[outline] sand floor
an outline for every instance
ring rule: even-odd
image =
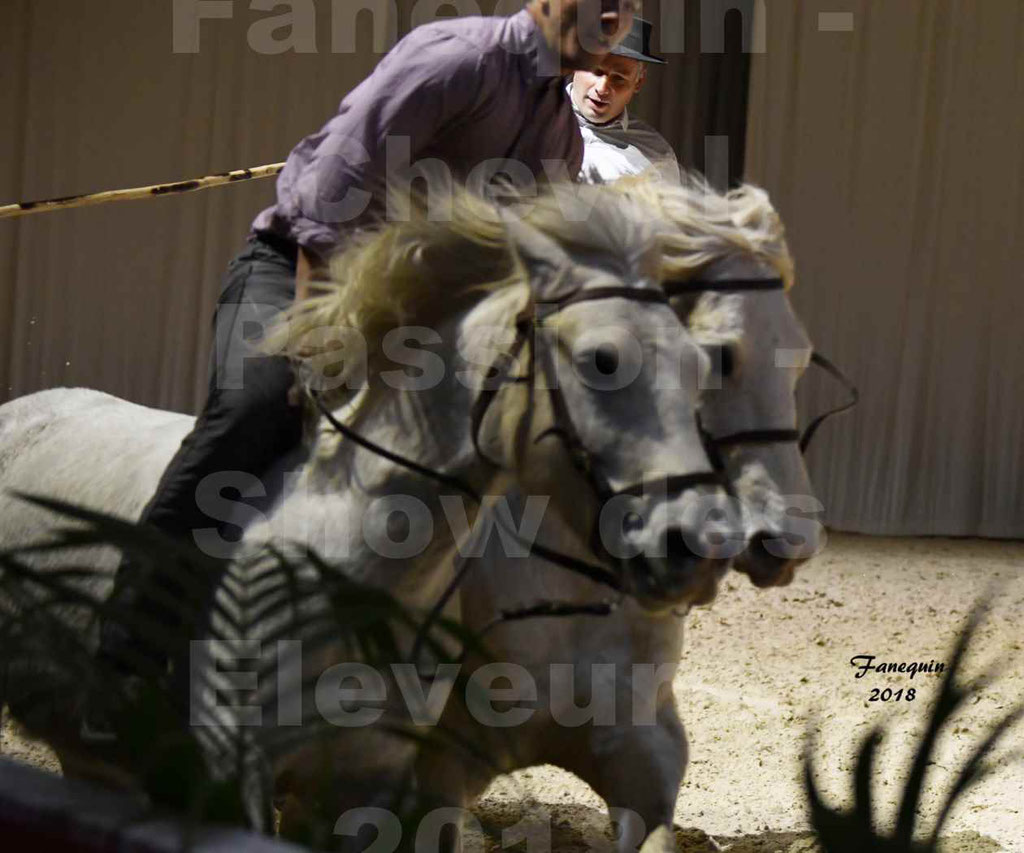
[[[814,716],[820,785],[834,806],[853,802],[849,789],[858,744],[874,725],[884,722],[888,734],[880,750],[875,781],[876,799],[884,820],[895,814],[903,776],[938,684],[938,676],[868,674],[857,680],[850,657],[872,653],[880,661],[944,661],[972,604],[993,582],[1006,582],[967,662],[969,676],[999,658],[1007,661],[1007,673],[961,712],[942,740],[926,783],[930,790],[922,817],[926,826],[961,762],[987,730],[987,725],[1024,698],[1024,544],[971,540],[877,538],[834,534],[825,552],[806,566],[789,588],[757,591],[742,575],[729,576],[714,604],[689,614],[683,659],[674,687],[690,743],[690,763],[676,809],[680,849],[701,851],[717,849],[703,835],[734,851],[812,851],[805,839],[808,824],[802,790],[800,756],[809,717]],[[1024,760],[1008,761],[1005,755],[1024,746],[1024,725],[1019,725],[1003,739],[998,770],[961,800],[946,828],[949,851],[1003,850],[1024,853]],[[589,789],[558,769],[542,767],[498,780],[484,797],[483,809],[501,814],[510,798],[521,799],[524,792],[543,806],[553,807],[556,826],[561,810],[579,824],[602,805]],[[915,702],[869,702],[871,688],[917,687]]]
[[[693,853],[729,849],[735,853],[812,851],[802,789],[800,756],[809,719],[813,718],[819,783],[832,805],[849,804],[854,755],[861,740],[874,725],[884,723],[887,732],[876,767],[875,790],[883,824],[893,816],[912,749],[938,686],[938,676],[870,673],[858,680],[849,658],[869,654],[886,661],[945,661],[971,604],[995,581],[1003,585],[968,660],[969,676],[998,659],[1007,662],[1006,673],[964,708],[942,738],[927,780],[922,822],[927,826],[962,761],[995,720],[1024,698],[1024,544],[969,540],[874,538],[834,534],[825,552],[802,570],[792,587],[758,591],[740,575],[730,575],[714,605],[690,613],[683,659],[674,687],[690,742],[691,759],[676,811],[678,849]],[[495,781],[478,808],[493,848],[500,846],[500,829],[527,817],[551,816],[555,850],[601,849],[607,823],[601,803],[587,786],[556,768],[538,767]],[[944,832],[947,853],[1024,852],[1024,760],[1009,755],[1024,746],[1024,724],[1008,732],[995,756],[996,772],[961,799]],[[0,749],[8,755],[52,767],[44,748],[24,742],[6,728],[0,736]],[[869,702],[871,688],[917,688],[915,701]]]

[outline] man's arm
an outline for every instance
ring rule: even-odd
[[[379,206],[388,180],[386,151],[388,138],[406,137],[413,160],[452,121],[472,111],[495,83],[488,79],[493,70],[482,67],[480,52],[441,31],[425,28],[425,32],[414,31],[385,57],[370,76],[343,100],[339,113],[323,128],[307,161],[295,178],[291,197],[293,228],[298,243],[308,249],[310,258],[329,255],[337,245],[338,230],[361,227],[383,212],[367,206],[371,193]]]

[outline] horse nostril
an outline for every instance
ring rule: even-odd
[[[771,538],[769,534],[762,531],[755,533],[750,537],[749,544],[752,554],[756,554],[759,556],[768,555],[769,553],[765,543]]]
[[[644,561],[645,570],[638,574],[638,585],[642,593],[637,599],[650,608],[650,602],[654,602],[655,608],[683,603],[694,604],[706,604],[715,598],[719,581],[728,567],[728,562],[702,552],[703,541],[695,530],[680,526],[666,528],[660,536],[661,553],[657,559]]]
[[[691,538],[681,527],[670,527],[665,532],[664,537],[665,555],[667,559],[672,560],[683,559],[687,557],[701,557],[706,555],[700,554],[691,547]]]
[[[801,562],[813,555],[813,544],[804,537],[793,532],[776,532],[758,531],[750,537],[749,544],[751,555],[766,561],[774,560],[778,562],[791,561]]]
[[[805,558],[786,556],[780,548],[779,536],[761,531],[750,537],[746,559],[738,562],[737,568],[749,575],[752,582],[758,587],[785,586],[792,582],[795,569]]]
[[[752,558],[766,564],[777,564],[787,561],[788,557],[780,546],[786,542],[778,535],[761,531],[752,535],[749,542],[750,553]]]

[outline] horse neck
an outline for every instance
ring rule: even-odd
[[[461,598],[468,627],[478,629],[490,623],[503,611],[512,611],[533,605],[539,601],[594,602],[612,596],[611,591],[595,584],[582,576],[539,557],[526,555],[510,546],[506,531],[495,524],[489,528],[489,536],[483,554],[461,588]],[[519,489],[513,489],[498,500],[508,506],[508,515],[526,543],[538,543],[567,556],[592,563],[598,561],[588,544],[541,498],[524,494]],[[533,518],[544,510],[536,536],[530,536],[532,522],[523,520]]]
[[[464,528],[450,522],[453,505],[471,527],[478,511],[474,501],[459,490],[389,459],[342,435],[323,417],[306,462],[290,482],[270,521],[274,536],[307,544],[356,579],[383,585],[410,605],[431,603],[450,575],[450,562],[442,557],[456,546]],[[333,412],[336,419],[379,447],[437,473],[460,481],[479,493],[486,493],[499,474],[478,456],[473,443],[471,410],[476,392],[459,377],[459,347],[467,325],[475,320],[472,310],[436,325],[441,342],[428,348],[444,366],[440,379],[419,390],[399,390],[374,377],[374,388],[364,391],[362,404]],[[373,530],[392,539],[408,538],[410,552],[382,547],[371,542]]]

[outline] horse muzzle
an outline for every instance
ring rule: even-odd
[[[751,536],[746,549],[734,561],[734,569],[748,575],[752,583],[759,588],[787,586],[794,580],[796,569],[821,550],[821,545],[804,540],[797,544],[786,533],[758,531]]]
[[[627,572],[629,591],[646,610],[658,612],[685,605],[701,605],[710,603],[716,597],[719,583],[729,569],[731,561],[725,541],[720,542],[706,531],[689,530],[681,527],[669,527],[661,534],[661,546],[654,555],[643,555],[629,562]]]

